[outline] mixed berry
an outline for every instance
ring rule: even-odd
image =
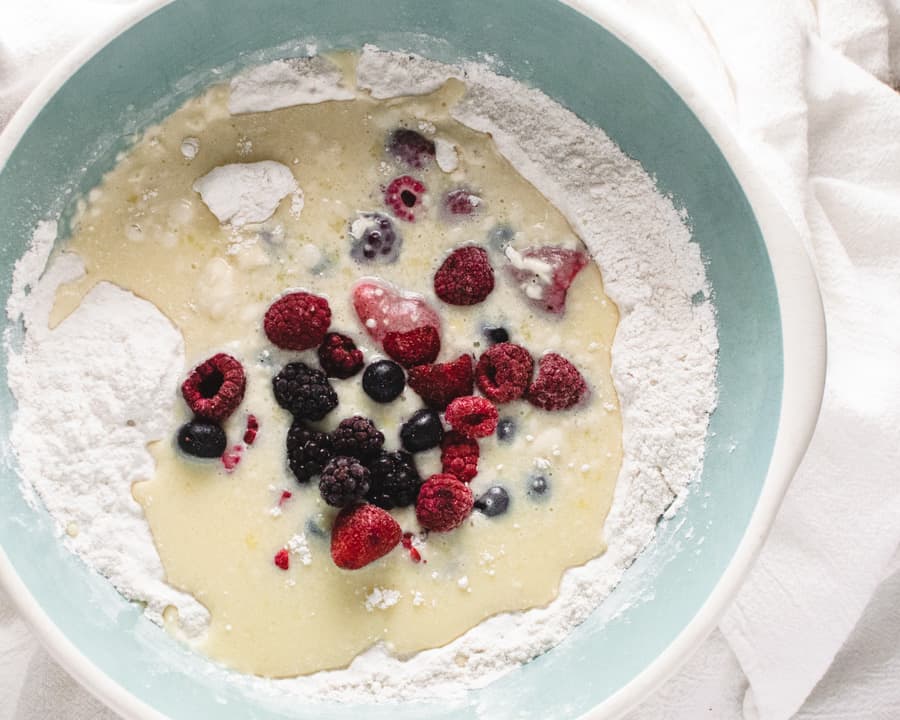
[[[502,407],[520,401],[549,412],[571,409],[588,397],[588,385],[578,369],[562,355],[549,352],[536,359],[524,344],[510,342],[510,331],[500,324],[477,327],[474,347],[485,348],[477,357],[467,353],[441,361],[442,316],[425,298],[377,278],[364,278],[348,290],[358,331],[333,332],[329,299],[306,291],[291,291],[272,302],[261,321],[265,336],[277,349],[305,355],[291,358],[272,375],[273,399],[293,417],[285,441],[286,464],[300,486],[317,487],[323,503],[339,509],[330,528],[332,561],[342,569],[359,569],[381,558],[407,538],[391,511],[413,505],[421,531],[447,533],[463,525],[474,510],[491,519],[509,512],[511,494],[499,484],[474,497],[470,484],[479,474],[480,442],[496,434],[498,443],[512,443],[516,437],[515,411],[501,418]],[[435,268],[430,280],[437,300],[462,309],[485,302],[498,282],[513,283],[527,302],[550,314],[564,313],[567,290],[588,259],[583,253],[555,246],[514,250],[515,232],[505,224],[492,229],[483,246],[468,243],[453,249]],[[195,417],[177,430],[176,443],[188,456],[219,459],[231,470],[260,432],[257,417],[249,414],[241,443],[230,446],[223,424],[242,404],[247,380],[240,360],[220,352],[194,368],[182,385],[182,395]],[[385,211],[359,212],[349,223],[350,256],[362,266],[401,262],[403,242],[395,222],[415,222],[420,213],[439,212],[448,220],[473,215],[483,209],[482,197],[464,186],[448,191],[433,209],[424,182],[414,174],[399,174],[383,188]],[[360,414],[328,421],[341,402],[332,381],[358,384],[376,408],[402,400],[420,399],[418,406],[401,403],[393,427],[382,427]],[[407,173],[427,172],[435,156],[435,144],[414,130],[399,128],[386,137],[385,152]],[[441,472],[424,478],[416,466],[416,455],[439,449]],[[544,475],[528,478],[525,492],[528,497],[546,496],[550,481]],[[357,343],[368,338],[386,356],[368,361]],[[287,571],[291,554],[284,548],[274,555],[274,565]],[[278,508],[293,497],[295,491],[283,490]],[[315,536],[327,533],[329,528],[316,524]],[[409,542],[410,558],[423,559]]]

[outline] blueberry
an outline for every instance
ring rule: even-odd
[[[410,452],[420,452],[437,446],[441,442],[444,433],[439,413],[429,409],[420,409],[412,417],[402,425],[400,432],[400,436],[403,448]]]
[[[435,143],[414,130],[403,128],[398,128],[391,133],[387,139],[386,146],[388,153],[397,159],[415,168],[421,168],[435,157]]]
[[[352,244],[351,249],[351,256],[359,262],[372,263],[392,263],[397,260],[402,244],[402,239],[390,218],[382,213],[368,212],[358,214],[356,219],[350,223],[349,236]]]
[[[498,438],[501,442],[508,442],[512,440],[515,434],[516,428],[515,422],[510,418],[501,418],[498,423],[497,430],[496,430]]]
[[[311,535],[320,538],[326,538],[326,532],[316,518],[311,517],[306,520],[305,528],[306,532]]]
[[[393,401],[401,394],[405,386],[405,377],[404,372],[400,365],[390,360],[379,360],[368,365],[363,374],[362,383],[363,388],[367,395],[378,403],[387,403]]]
[[[474,502],[474,507],[488,517],[498,516],[507,512],[509,505],[509,496],[507,492],[503,487],[498,486],[494,486],[490,488]]]
[[[178,430],[177,441],[181,450],[190,455],[201,458],[216,458],[221,456],[226,449],[227,441],[225,432],[219,425],[211,421],[197,418],[185,424]]]
[[[543,475],[531,477],[529,483],[529,488],[527,492],[528,496],[543,496],[549,489],[549,480]]]
[[[505,328],[498,326],[486,326],[482,331],[484,336],[493,344],[503,343],[509,341],[509,333]]]
[[[490,246],[495,250],[501,252],[505,252],[506,248],[514,239],[515,233],[511,227],[507,225],[497,225],[489,232],[488,239]]]

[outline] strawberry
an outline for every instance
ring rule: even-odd
[[[429,325],[406,332],[389,332],[384,336],[383,347],[385,352],[393,359],[405,367],[409,368],[414,366],[433,362],[437,357],[440,350],[440,337],[436,328]]]
[[[474,388],[473,373],[473,359],[471,355],[465,354],[451,362],[412,367],[408,372],[407,383],[424,401],[431,408],[442,410],[455,398],[472,394]]]
[[[535,305],[551,313],[558,314],[564,312],[567,292],[576,275],[588,264],[588,257],[583,252],[556,247],[545,247],[528,249],[520,253],[508,246],[506,253],[511,262],[507,268],[509,273],[529,300]]]
[[[382,557],[392,550],[400,541],[402,534],[400,526],[388,512],[372,504],[362,504],[344,508],[337,516],[332,529],[331,544],[331,555],[336,565],[344,569],[359,569]]]
[[[538,375],[529,388],[526,397],[530,403],[545,410],[552,411],[567,409],[577,404],[584,398],[588,391],[587,383],[575,366],[569,361],[557,353],[547,353],[539,361]]]
[[[438,315],[419,295],[403,292],[384,282],[373,280],[363,280],[354,287],[352,299],[355,310],[359,319],[372,339],[381,344],[388,333],[406,333],[429,325],[440,332],[440,320]]]

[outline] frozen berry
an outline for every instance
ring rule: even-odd
[[[446,532],[459,527],[470,514],[473,507],[473,496],[469,487],[451,474],[438,474],[430,477],[421,487],[416,504],[416,516],[423,528],[437,532]]]
[[[196,418],[181,427],[177,434],[177,442],[182,451],[195,457],[202,458],[218,458],[224,453],[227,443],[226,435],[223,429],[213,421],[200,418]]]
[[[275,345],[283,349],[300,351],[316,347],[322,343],[331,321],[331,312],[327,299],[305,292],[294,292],[279,298],[268,309],[264,318],[264,330],[269,340]]]
[[[337,566],[344,569],[358,569],[384,556],[399,544],[402,534],[400,526],[388,512],[371,504],[363,504],[344,508],[336,517],[331,536],[331,556]]]
[[[422,199],[426,191],[425,185],[420,181],[408,175],[404,175],[392,180],[386,188],[384,197],[386,205],[391,208],[395,216],[408,222],[415,222],[415,215],[414,208],[422,204]]]
[[[485,398],[474,396],[464,396],[453,400],[448,406],[445,413],[446,420],[454,429],[466,437],[473,438],[480,438],[489,436],[495,431],[498,420],[498,412],[492,403]]]
[[[332,444],[335,455],[350,456],[366,462],[375,458],[380,454],[384,441],[384,435],[378,429],[372,421],[364,417],[358,415],[342,420],[331,435]]]
[[[451,215],[466,216],[474,214],[483,202],[479,196],[464,188],[458,188],[448,192],[444,197],[444,206]]]
[[[222,421],[232,414],[243,400],[246,384],[245,374],[241,363],[229,355],[219,352],[196,367],[182,384],[182,394],[187,404],[195,415],[213,420]]]
[[[289,411],[297,418],[316,421],[322,419],[338,405],[338,399],[324,372],[298,361],[287,364],[272,380],[274,396],[279,405]]]
[[[353,340],[345,335],[337,333],[327,333],[317,351],[321,367],[328,376],[343,379],[349,378],[359,372],[364,364],[363,354],[357,347]]]
[[[526,250],[520,253],[510,247],[506,249],[506,254],[511,263],[507,270],[518,284],[521,291],[532,304],[554,314],[558,314],[564,311],[567,292],[576,275],[588,264],[588,258],[583,252],[557,247],[544,247]]]
[[[433,362],[438,356],[440,349],[440,337],[436,328],[432,326],[424,326],[405,332],[389,332],[384,336],[383,345],[385,353],[405,367],[409,367]]]
[[[529,351],[518,345],[506,342],[494,345],[480,357],[475,369],[476,384],[485,396],[497,403],[507,403],[522,396],[530,384],[533,372],[534,363]]]
[[[308,428],[303,421],[295,419],[288,432],[286,442],[287,454],[289,466],[298,482],[305,483],[314,477],[320,475],[325,465],[334,454],[331,439],[328,434]]]
[[[273,561],[276,566],[283,570],[288,570],[290,566],[290,555],[287,548],[281,548],[275,555]]]
[[[502,418],[498,421],[497,432],[498,439],[502,442],[509,442],[514,438],[516,430],[516,422],[510,418]]]
[[[546,353],[539,361],[537,377],[528,389],[526,397],[531,404],[548,411],[564,410],[575,406],[587,395],[588,389],[586,382],[575,366],[562,356],[555,353]]]
[[[472,394],[474,386],[473,357],[466,353],[452,362],[429,365],[421,365],[411,368],[408,373],[408,384],[423,400],[430,407],[442,411],[454,398]]]
[[[357,316],[370,337],[378,343],[382,343],[388,333],[404,333],[427,326],[440,329],[440,316],[424,300],[420,295],[400,291],[385,282],[370,280],[360,281],[354,288],[352,300]]]
[[[540,475],[530,478],[527,493],[530,496],[541,496],[546,494],[549,489],[549,482],[546,476]]]
[[[351,243],[351,256],[357,261],[367,263],[392,263],[397,260],[402,244],[402,238],[395,228],[394,224],[387,215],[375,212],[360,212],[350,225],[349,232]]]
[[[421,452],[437,446],[443,438],[443,426],[439,415],[436,411],[428,409],[422,409],[415,412],[410,419],[403,424],[400,431],[400,437],[403,448],[410,452]]]
[[[411,454],[403,451],[383,453],[367,465],[370,472],[370,487],[366,497],[369,502],[388,510],[401,507],[405,507],[414,503],[418,494],[422,481]]]
[[[480,451],[477,441],[466,437],[455,431],[450,431],[445,434],[441,444],[441,460],[443,473],[452,475],[463,482],[470,482],[478,472],[478,462]]]
[[[363,373],[362,383],[363,389],[369,397],[379,403],[388,403],[394,400],[402,393],[405,386],[405,377],[403,369],[397,363],[390,360],[380,360],[370,364]]]
[[[434,290],[438,297],[449,304],[461,306],[473,305],[484,301],[494,288],[494,273],[485,250],[474,246],[464,246],[456,249],[447,257],[434,276]]]
[[[509,246],[515,237],[515,233],[511,227],[507,225],[496,225],[490,232],[488,236],[488,243],[491,248],[499,252],[505,252],[507,246]]]
[[[436,151],[434,142],[426,138],[418,132],[404,128],[395,129],[389,136],[386,145],[387,152],[396,159],[414,168],[422,168],[434,158]]]
[[[321,473],[319,483],[320,492],[326,503],[334,507],[343,507],[361,500],[369,490],[369,472],[356,457],[337,456],[328,461]]]
[[[509,341],[509,333],[505,328],[497,326],[489,326],[482,329],[483,334],[486,338],[492,344],[504,343]]]
[[[497,486],[493,486],[480,496],[474,503],[474,507],[488,517],[494,517],[503,514],[508,511],[509,503],[509,496],[507,492],[503,487]]]

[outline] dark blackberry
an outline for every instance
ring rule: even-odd
[[[391,402],[401,394],[405,386],[405,375],[401,366],[397,363],[390,360],[380,360],[370,364],[364,372],[362,382],[364,391],[376,402],[385,403]]]
[[[398,128],[391,133],[387,139],[386,148],[389,154],[395,158],[415,168],[420,168],[435,157],[435,143],[414,130],[403,128]]]
[[[291,470],[299,483],[307,483],[311,478],[320,474],[328,460],[334,455],[330,435],[310,429],[301,421],[295,419],[288,432],[286,442],[288,462]]]
[[[380,454],[384,441],[384,435],[377,428],[371,420],[358,415],[342,420],[331,436],[332,444],[336,455],[348,456],[356,458],[366,462],[373,459]]]
[[[501,418],[498,423],[497,430],[496,430],[499,442],[510,442],[514,437],[516,430],[516,426],[515,421],[510,418]]]
[[[370,473],[355,457],[337,456],[329,460],[322,471],[319,482],[319,488],[323,498],[327,504],[336,507],[344,507],[362,499],[369,490],[370,485],[369,481]]]
[[[330,377],[336,377],[340,379],[346,379],[358,373],[364,365],[363,355],[352,339],[339,333],[327,333],[317,352],[322,370]]]
[[[505,328],[498,326],[485,326],[482,331],[484,336],[488,339],[491,344],[497,344],[507,342],[509,341],[509,333]]]
[[[437,446],[442,442],[444,432],[439,413],[430,409],[422,409],[415,412],[412,417],[403,424],[400,431],[400,437],[404,449],[410,452],[421,452]]]
[[[373,504],[387,510],[411,505],[416,501],[422,480],[417,470],[412,455],[403,451],[383,453],[368,465],[370,473],[370,487],[365,499]]]
[[[316,421],[320,420],[337,406],[338,399],[324,372],[310,367],[300,361],[287,364],[272,380],[274,395],[279,405],[289,411],[297,418]]]
[[[494,517],[503,514],[508,511],[509,503],[509,496],[507,492],[503,487],[497,486],[493,486],[480,496],[474,503],[474,507],[488,517]]]
[[[385,214],[374,212],[358,213],[356,220],[350,223],[349,232],[351,244],[351,255],[357,262],[372,263],[392,263],[397,260],[402,244],[402,238],[389,217]]]
[[[226,450],[227,440],[224,430],[215,422],[200,418],[195,419],[183,425],[177,432],[177,442],[183,452],[198,458],[216,458],[221,456]]]

